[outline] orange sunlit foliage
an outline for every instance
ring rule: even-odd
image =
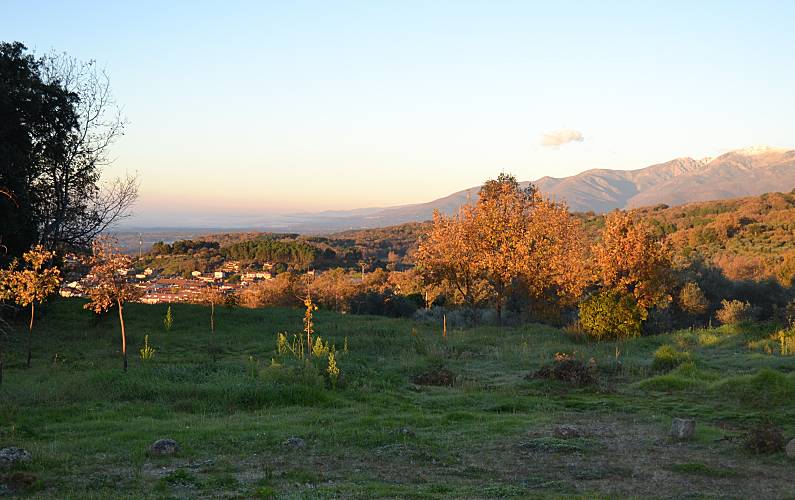
[[[499,317],[506,299],[518,287],[522,287],[533,299],[567,303],[575,302],[587,284],[585,237],[580,222],[572,217],[565,206],[545,198],[533,187],[521,188],[514,177],[503,174],[496,180],[491,180],[484,184],[477,203],[464,205],[456,216],[445,217],[438,213],[434,216],[433,227],[417,251],[417,261],[429,283],[444,284],[455,288],[470,308],[486,298],[495,305]]]
[[[143,290],[128,281],[124,271],[132,267],[132,258],[119,252],[111,240],[101,239],[94,242],[90,273],[96,281],[96,285],[88,289],[87,294],[89,301],[84,307],[98,314],[108,311],[115,305],[118,309],[118,313],[121,330],[121,339],[124,371],[126,372],[128,363],[126,337],[123,309],[124,304],[136,300],[142,296]]]
[[[30,367],[31,361],[31,338],[34,321],[36,304],[40,304],[49,296],[57,290],[62,280],[60,270],[56,267],[45,268],[46,264],[54,257],[54,253],[47,250],[40,244],[23,254],[23,259],[28,267],[18,270],[12,269],[7,272],[8,287],[10,294],[18,305],[25,307],[30,306],[30,318],[28,331],[27,358],[27,366]]]
[[[644,222],[634,219],[630,213],[616,211],[608,215],[605,220],[605,225],[600,242],[594,247],[594,256],[597,279],[604,288],[623,294],[631,294],[642,308],[647,309],[653,306],[664,306],[670,302],[671,276],[671,255],[667,245],[655,238],[649,227]]]

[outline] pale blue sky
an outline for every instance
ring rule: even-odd
[[[255,2],[56,2],[0,0],[0,40],[20,40],[39,53],[54,49],[85,59],[96,59],[110,73],[115,93],[131,124],[113,151],[117,160],[108,174],[138,171],[143,179],[138,214],[166,213],[167,222],[179,223],[179,214],[191,211],[244,214],[380,206],[426,201],[477,184],[506,170],[523,180],[570,175],[589,168],[637,168],[681,156],[713,156],[727,150],[758,144],[795,146],[795,2],[549,2],[467,1]],[[541,146],[543,134],[562,129],[580,131],[584,139],[557,147]]]

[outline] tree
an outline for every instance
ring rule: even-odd
[[[38,239],[38,230],[41,225],[41,207],[47,194],[47,187],[42,181],[46,166],[60,161],[65,153],[65,146],[69,133],[78,123],[73,107],[78,97],[68,92],[56,82],[48,82],[43,74],[42,61],[27,53],[24,44],[16,43],[0,43],[0,136],[0,187],[4,194],[0,198],[0,241],[7,249],[10,256],[19,256]]]
[[[126,275],[119,272],[132,267],[132,260],[130,256],[120,253],[110,240],[101,239],[93,243],[93,252],[90,275],[95,279],[95,285],[89,288],[87,294],[90,301],[83,307],[99,314],[109,311],[115,305],[118,309],[119,322],[121,331],[121,338],[123,362],[123,368],[126,373],[128,365],[126,336],[123,312],[124,304],[139,299],[143,294],[143,290],[132,283],[128,282]]]
[[[215,330],[215,306],[218,304],[223,304],[225,299],[224,295],[218,287],[210,283],[206,288],[202,289],[201,293],[199,296],[199,302],[210,306],[211,311],[210,318],[210,327],[212,340],[212,344],[210,349],[212,353],[213,361],[217,360],[216,359]]]
[[[654,306],[665,306],[672,300],[669,293],[672,283],[671,259],[669,247],[657,238],[644,222],[633,219],[632,214],[616,211],[606,217],[601,239],[594,248],[594,253],[597,278],[603,288],[622,294],[631,294],[642,309],[646,310]]]
[[[473,307],[487,297],[494,304],[499,320],[507,298],[520,287],[527,291],[531,298],[547,307],[574,302],[588,282],[588,276],[585,270],[585,254],[584,235],[579,221],[571,217],[566,206],[544,198],[532,185],[523,189],[512,175],[502,174],[495,180],[487,181],[481,190],[478,203],[463,205],[455,217],[445,217],[438,213],[434,217],[433,226],[418,248],[417,262],[428,284],[452,286],[459,292],[468,306]]]
[[[527,264],[522,246],[530,224],[531,213],[535,205],[540,199],[538,192],[532,185],[525,189],[521,189],[515,177],[503,173],[495,180],[488,180],[481,189],[474,214],[475,236],[473,242],[475,249],[473,260],[480,273],[489,284],[498,319],[501,320],[501,313],[505,299],[517,283]]]
[[[30,316],[27,340],[27,367],[31,367],[31,354],[32,330],[34,325],[35,309],[36,304],[41,303],[48,297],[57,290],[61,282],[60,270],[56,267],[44,268],[54,255],[39,244],[23,255],[23,259],[28,267],[20,270],[13,270],[10,274],[10,286],[15,302],[22,307],[30,307]]]
[[[84,247],[109,227],[129,215],[129,210],[137,198],[138,182],[135,176],[114,179],[101,187],[99,182],[103,167],[113,163],[109,154],[111,145],[124,133],[126,122],[114,99],[108,75],[91,60],[84,63],[64,53],[49,53],[41,59],[43,79],[53,85],[57,85],[70,95],[77,96],[72,107],[76,122],[67,135],[63,154],[54,162],[48,165],[41,180],[47,191],[43,199],[40,239],[55,247]]]
[[[4,302],[13,300],[13,291],[11,282],[12,270],[0,268],[0,310],[6,307],[10,307]],[[11,329],[0,313],[0,337],[5,337]],[[4,354],[1,348],[0,350],[0,384],[2,384],[4,363]]]
[[[0,188],[6,194],[0,197],[0,219],[5,222],[0,230],[0,239],[12,255],[18,255],[34,241],[39,241],[58,252],[70,247],[86,247],[94,237],[126,215],[137,196],[138,180],[134,177],[117,179],[102,187],[98,184],[102,168],[110,163],[109,148],[123,132],[124,124],[113,101],[107,76],[97,69],[94,62],[82,63],[65,55],[50,55],[36,59],[21,43],[2,43],[0,49]]]
[[[456,215],[449,217],[442,215],[439,211],[434,212],[432,227],[420,242],[416,258],[417,265],[424,279],[427,283],[451,289],[457,292],[461,302],[473,309],[488,296],[488,285],[483,278],[480,268],[474,258],[476,250],[476,231],[475,210],[473,205],[467,204],[460,208]]]
[[[473,259],[492,289],[497,315],[499,319],[506,298],[522,285],[531,298],[547,307],[571,303],[580,295],[588,280],[585,265],[586,260],[583,230],[579,221],[571,216],[566,206],[545,198],[532,184],[523,189],[512,175],[502,174],[495,180],[487,181],[481,190],[475,211],[476,247]]]
[[[309,290],[316,301],[320,304],[327,308],[342,312],[349,312],[351,299],[359,292],[361,287],[355,283],[353,277],[345,270],[341,268],[335,268],[323,272],[316,276],[309,285]]]

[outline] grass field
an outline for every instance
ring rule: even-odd
[[[163,329],[164,305],[129,305],[126,310],[131,370],[122,374],[117,320],[113,315],[96,322],[78,300],[58,300],[48,305],[34,330],[32,369],[24,369],[24,317],[20,317],[13,334],[1,339],[6,361],[5,379],[0,387],[0,446],[20,446],[30,451],[34,459],[12,471],[0,472],[2,493],[42,498],[353,497],[482,498],[550,496],[795,497],[795,461],[780,453],[757,455],[743,446],[746,431],[767,420],[779,424],[788,438],[795,437],[795,356],[780,356],[771,337],[774,327],[755,325],[678,332],[619,343],[589,343],[540,324],[514,328],[483,327],[450,331],[443,340],[440,326],[398,319],[319,312],[315,318],[316,332],[336,345],[341,376],[335,388],[323,374],[324,363],[311,367],[276,353],[276,332],[299,333],[303,311],[295,309],[218,310],[216,340],[210,340],[208,308],[175,304],[171,331]],[[583,386],[526,377],[551,361],[557,351],[595,362],[596,383]],[[682,443],[667,437],[672,417],[694,417],[697,421],[696,438]],[[159,437],[177,439],[182,449],[173,457],[150,457],[148,446]],[[453,374],[452,386],[415,385],[419,375],[432,380],[444,368]],[[561,423],[578,427],[583,435],[569,439],[553,437],[553,429]],[[142,361],[137,354],[147,333],[156,353],[152,360]],[[654,354],[663,343],[672,346],[674,355],[654,361]],[[304,439],[304,448],[284,444],[291,436]]]

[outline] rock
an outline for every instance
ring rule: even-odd
[[[404,436],[415,437],[416,435],[414,431],[409,428],[405,427],[404,428],[396,429],[392,432],[395,434],[403,435]]]
[[[671,436],[680,440],[684,440],[693,439],[695,432],[695,425],[696,423],[694,419],[673,418],[672,422],[671,431]]]
[[[286,446],[294,448],[305,448],[306,444],[305,440],[299,437],[291,437],[282,443]]]
[[[0,469],[2,469],[10,467],[21,462],[26,462],[30,461],[30,453],[26,450],[12,446],[11,447],[0,449]]]
[[[795,458],[795,439],[791,439],[793,440],[790,440],[786,447],[786,452],[787,456],[791,458]]]
[[[149,450],[152,455],[164,456],[169,455],[173,455],[179,451],[180,447],[176,441],[172,439],[159,439],[150,446]]]
[[[553,431],[554,437],[565,439],[576,438],[583,436],[583,432],[576,427],[571,425],[566,424],[562,424],[555,427]]]
[[[12,466],[21,462],[26,462],[31,460],[31,456],[29,452],[24,449],[15,447],[0,448],[0,469],[9,468]]]

